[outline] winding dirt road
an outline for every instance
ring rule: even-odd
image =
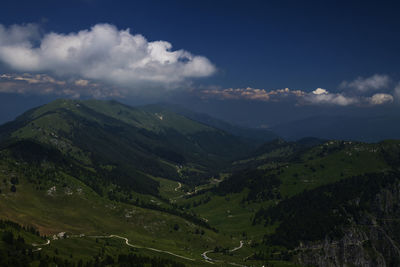
[[[120,239],[125,240],[125,244],[128,246],[135,248],[147,249],[149,250],[167,254],[177,257],[187,260],[191,261],[195,261],[195,259],[190,258],[183,256],[167,251],[153,248],[149,247],[144,247],[136,245],[130,244],[128,238],[116,235],[111,235],[107,236],[90,236],[88,237],[95,238],[116,238]]]
[[[218,263],[223,261],[217,260],[215,260],[207,256],[207,254],[213,252],[213,250],[210,250],[203,252],[201,255],[205,261],[211,264],[213,264]],[[241,240],[239,246],[230,250],[229,251],[229,252],[233,252],[238,250],[242,248],[244,244],[244,242],[245,241]],[[243,265],[231,262],[226,262],[226,263],[231,265],[243,267],[248,267],[245,265]]]
[[[207,253],[213,252],[213,250],[208,250],[210,251],[206,251],[201,254],[201,255],[204,259],[206,261],[212,264],[214,264],[213,259],[209,258],[207,255]]]
[[[178,191],[182,186],[182,185],[179,181],[178,183],[178,187],[177,187],[173,190]]]
[[[240,242],[240,245],[237,247],[230,250],[230,252],[233,252],[242,248],[244,243],[244,242],[242,239]]]
[[[34,250],[32,250],[32,252],[36,252],[42,250],[42,246],[46,246],[50,244],[50,240],[48,239],[46,243],[41,244],[33,243],[32,244],[33,247],[39,247]]]
[[[126,245],[130,247],[142,249],[145,249],[157,252],[162,253],[168,254],[179,258],[191,261],[195,261],[195,259],[179,255],[171,252],[150,247],[145,247],[129,243],[129,239],[128,238],[117,235],[99,236],[87,236],[83,234],[79,234],[81,235],[77,235],[69,236],[69,238],[80,238],[84,237],[95,238],[115,238],[124,240]],[[213,264],[223,262],[219,260],[215,260],[207,256],[207,253],[209,253],[213,252],[213,250],[204,251],[201,255],[204,260],[208,263]],[[42,250],[42,247],[45,246],[50,245],[50,240],[48,239],[45,244],[44,242],[43,244],[32,243],[32,246],[37,247],[33,252],[36,252]],[[236,251],[242,248],[245,242],[241,240],[239,246],[228,251],[232,252]],[[237,264],[238,263],[227,262],[228,264],[236,266],[246,267],[248,266]]]

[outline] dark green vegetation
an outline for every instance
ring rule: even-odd
[[[274,233],[270,236],[266,236],[266,243],[284,246],[292,249],[299,245],[300,241],[315,241],[324,239],[326,235],[336,238],[343,236],[343,232],[344,226],[352,225],[349,217],[356,219],[360,224],[364,223],[360,219],[362,213],[371,213],[374,208],[372,204],[376,196],[382,189],[393,185],[400,180],[399,173],[390,172],[388,173],[375,173],[352,177],[333,184],[322,186],[312,190],[303,192],[289,199],[285,199],[278,204],[265,210],[261,209],[255,214],[254,223],[258,223],[263,222],[268,225],[281,222]]]
[[[182,205],[192,209],[205,218],[218,229],[223,229],[233,235],[240,233],[244,239],[251,240],[254,253],[251,258],[263,259],[271,262],[275,260],[288,260],[308,265],[324,265],[323,263],[341,266],[344,262],[355,265],[358,260],[395,266],[393,259],[398,258],[397,249],[400,216],[396,190],[400,181],[400,141],[387,141],[375,144],[339,141],[322,141],[314,139],[305,139],[298,142],[287,142],[279,140],[262,145],[250,158],[234,162],[232,168],[235,173],[226,177],[210,190],[199,191],[197,195],[181,201]],[[377,238],[376,229],[380,229],[379,235],[389,236],[390,240],[381,237]],[[348,246],[358,247],[358,255],[354,256],[354,248]],[[349,245],[345,240],[354,239]]]
[[[113,180],[121,186],[131,188],[137,192],[157,194],[157,183],[140,173],[144,173],[183,181],[188,177],[201,179],[209,176],[209,171],[226,164],[231,160],[249,149],[248,145],[241,139],[222,131],[191,120],[169,111],[157,112],[152,112],[126,106],[116,102],[59,100],[27,112],[12,122],[3,125],[0,129],[2,139],[32,139],[57,148],[65,155],[77,160],[86,166],[107,171],[108,175],[121,178]]]
[[[125,254],[121,253],[114,255],[106,250],[107,245],[99,244],[98,240],[92,241],[93,245],[99,252],[91,258],[74,260],[74,254],[66,255],[58,250],[58,248],[46,250],[44,253],[40,244],[46,244],[46,238],[40,236],[39,232],[33,228],[26,228],[9,221],[0,221],[0,266],[27,266],[31,265],[42,266],[106,266],[114,265],[121,266],[162,266],[181,267],[186,265],[170,259],[155,257],[150,257],[136,254],[134,251],[130,251]]]
[[[261,131],[247,131],[186,111],[176,113],[167,106],[150,106],[134,108],[116,102],[59,100],[27,112],[15,120],[0,127],[0,219],[7,220],[0,224],[2,265],[63,266],[196,266],[211,265],[206,260],[218,265],[273,266],[319,265],[326,261],[334,265],[355,264],[361,260],[373,264],[396,265],[400,240],[400,173],[400,141],[386,141],[374,144],[306,138],[293,143],[280,139],[262,143]],[[271,137],[271,133],[266,132],[265,140]]]
[[[167,258],[191,265],[204,265],[201,253],[216,246],[235,247],[240,241],[223,235],[192,211],[185,210],[172,203],[165,195],[164,182],[174,183],[175,188],[180,181],[186,185],[205,183],[211,177],[230,164],[231,160],[251,150],[254,144],[238,137],[167,111],[157,113],[129,107],[116,102],[59,100],[27,112],[12,122],[1,127],[0,163],[1,217],[25,225],[35,226],[43,234],[52,235],[65,231],[70,237],[84,234],[89,236],[114,234],[128,238],[133,245],[143,248],[138,250],[142,256]],[[96,254],[92,251],[81,252],[92,245],[82,241],[66,247],[67,242],[52,242],[61,253],[74,254],[74,264],[81,259],[91,261]],[[113,260],[116,261],[119,250],[112,251]],[[180,190],[171,190],[180,196],[184,193]],[[120,239],[119,247],[128,248]],[[49,249],[43,246],[43,252]]]

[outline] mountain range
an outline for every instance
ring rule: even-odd
[[[352,116],[313,116],[305,119],[289,122],[277,124],[269,129],[284,138],[291,140],[296,140],[300,138],[313,136],[321,138],[370,142],[378,142],[387,139],[397,139],[400,135],[399,116],[391,114],[382,115],[372,115],[367,117],[361,116],[356,117]]]
[[[164,104],[133,107],[114,101],[60,99],[27,111],[12,121],[0,126],[0,265],[27,266],[134,266],[131,261],[154,266],[203,266],[213,264],[220,266],[396,266],[400,257],[399,213],[400,161],[400,141],[388,140],[376,143],[322,139],[311,137],[289,142],[268,131],[240,127],[178,107]]]

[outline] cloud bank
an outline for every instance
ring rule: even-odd
[[[319,88],[310,93],[304,94],[304,98],[299,101],[304,104],[323,105],[335,105],[339,106],[360,105],[373,105],[371,106],[386,104],[393,102],[394,99],[392,95],[384,93],[378,93],[368,97],[355,95],[347,95],[343,93],[331,93],[325,89]]]
[[[40,73],[51,73],[60,77],[75,77],[79,79],[95,80],[114,85],[122,86],[133,89],[143,86],[171,88],[177,87],[189,79],[209,76],[215,73],[216,68],[206,57],[194,55],[184,50],[172,50],[172,45],[165,41],[154,41],[150,42],[143,36],[139,34],[131,34],[129,29],[121,30],[110,24],[98,24],[87,30],[67,34],[55,33],[54,32],[40,35],[40,29],[34,24],[7,26],[0,25],[0,61],[15,71]]]
[[[361,92],[366,92],[375,90],[379,90],[386,89],[390,84],[391,80],[389,76],[387,75],[378,74],[374,74],[373,76],[367,78],[359,77],[353,81],[349,82],[348,81],[344,81],[340,84],[340,88],[343,89],[348,89],[348,88],[357,90]]]
[[[120,88],[116,88],[112,86],[107,86],[87,80],[81,79],[76,80],[72,79],[67,80],[57,79],[46,74],[0,74],[0,93],[36,94],[41,95],[56,95],[62,97],[78,98],[82,96],[88,96],[98,98],[123,98],[125,94]]]
[[[354,97],[346,96],[344,94],[340,93],[330,93],[327,89],[318,88],[317,89],[311,92],[312,93],[305,94],[304,98],[300,100],[303,104],[332,105],[346,106],[357,103],[360,101],[358,99]]]
[[[298,105],[342,106],[374,106],[388,104],[394,102],[395,98],[400,100],[400,82],[392,91],[390,88],[391,80],[389,76],[376,74],[367,78],[357,78],[353,81],[349,82],[345,81],[340,84],[339,88],[344,90],[336,92],[331,92],[326,89],[320,88],[311,91],[301,90],[295,90],[287,88],[283,89],[271,89],[273,90],[250,88],[252,87],[242,88],[229,88],[225,89],[215,88],[200,90],[201,97],[206,98],[231,99],[240,99],[270,102],[268,101],[277,102],[287,99],[291,99]],[[376,91],[372,95],[370,91]]]
[[[284,97],[298,96],[299,97],[305,94],[303,91],[297,90],[290,90],[289,88],[273,90],[257,89],[249,87],[245,88],[235,88],[219,89],[214,88],[212,89],[206,89],[201,91],[201,97],[206,98],[212,97],[222,99],[245,99],[249,100],[270,101],[277,101]]]

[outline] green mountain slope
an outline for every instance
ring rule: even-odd
[[[25,267],[29,261],[35,266],[44,260],[60,266],[61,261],[66,266],[76,265],[78,261],[91,262],[88,266],[96,266],[96,259],[102,262],[107,256],[117,263],[120,254],[134,254],[143,257],[161,257],[166,260],[185,264],[189,266],[202,266],[207,264],[201,256],[203,252],[218,246],[229,247],[236,247],[239,240],[220,234],[201,223],[189,218],[177,209],[175,213],[165,212],[160,209],[165,204],[159,199],[152,197],[155,203],[160,204],[160,208],[155,208],[131,201],[122,201],[99,195],[94,189],[96,186],[102,186],[102,181],[97,179],[99,174],[62,155],[58,150],[29,141],[18,141],[3,145],[0,151],[0,219],[12,221],[24,226],[33,227],[48,237],[39,238],[25,233],[20,229],[12,229],[15,240],[19,235],[25,238],[25,242],[13,241],[9,244],[0,242],[0,255],[5,251],[15,251],[2,259],[6,263],[13,262],[13,256],[24,254]],[[0,224],[0,237],[7,234],[8,230]],[[31,255],[36,248],[41,248],[40,255]],[[230,260],[241,263],[240,257],[232,256]],[[45,244],[48,239],[52,244],[36,246],[31,244]],[[125,243],[124,238],[127,238],[134,249]],[[20,244],[18,248],[13,247],[13,243]]]
[[[330,266],[342,266],[341,259],[350,265],[359,262],[395,264],[396,253],[400,241],[397,237],[398,222],[397,190],[400,177],[400,141],[386,141],[374,144],[340,141],[315,142],[315,140],[303,140],[297,143],[278,140],[264,145],[250,158],[235,162],[232,169],[233,173],[222,176],[209,187],[177,202],[184,207],[194,210],[200,216],[206,218],[210,224],[233,235],[240,234],[253,242],[253,247],[257,252],[251,257],[268,261],[281,260],[290,260],[309,266],[325,266],[323,262],[329,262]],[[342,255],[344,248],[359,254],[352,258],[350,253]],[[357,252],[353,251],[351,246],[355,246]]]
[[[335,266],[364,264],[370,266],[396,266],[400,257],[399,213],[400,193],[400,141],[390,140],[373,144],[344,141],[307,138],[294,142],[277,139],[254,148],[258,142],[251,142],[216,128],[195,121],[162,106],[149,106],[134,108],[112,101],[94,101],[59,100],[26,112],[15,120],[0,127],[0,221],[0,246],[0,255],[7,255],[4,259],[5,264],[21,264],[12,260],[14,256],[33,266],[43,265],[58,266],[76,264],[122,266],[127,262],[134,260],[147,264],[171,266],[202,266],[212,264],[220,266]],[[26,227],[21,227],[8,221],[13,221]],[[37,236],[37,228],[44,236]],[[50,246],[42,241],[51,240]]]
[[[193,267],[207,265],[203,253],[216,248],[228,251],[239,244],[240,238],[222,234],[194,212],[180,208],[167,197],[182,196],[182,192],[171,187],[174,194],[168,194],[164,185],[181,184],[185,187],[202,181],[227,166],[232,159],[249,151],[252,147],[241,139],[222,131],[191,120],[171,112],[151,112],[130,107],[114,102],[58,100],[47,105],[28,111],[12,122],[0,127],[0,219],[10,220],[24,226],[35,227],[51,241],[51,245],[41,245],[40,256],[21,257],[26,263],[56,266],[76,264],[81,261],[89,266],[98,266],[97,262],[118,262],[120,253],[126,255],[134,253],[141,261],[154,262],[156,257],[167,265],[176,266],[183,263]],[[18,241],[22,246],[17,248],[0,242],[0,252],[15,250],[14,256],[37,249],[31,244]],[[229,262],[243,264],[242,254],[230,253],[217,261],[222,264]],[[25,236],[24,232],[16,229],[13,236]],[[65,239],[52,236],[65,232]],[[251,249],[247,247],[242,253],[250,253]],[[14,258],[6,256],[7,264]],[[134,256],[123,256],[124,260]]]
[[[206,114],[194,112],[178,105],[166,104],[159,104],[155,105],[149,105],[142,107],[143,109],[154,112],[171,111],[184,116],[191,119],[221,130],[225,131],[234,135],[249,139],[258,142],[267,142],[278,138],[278,136],[270,130],[257,128],[249,128],[230,124],[230,123],[215,118]]]
[[[156,194],[158,184],[142,174],[148,174],[178,180],[187,179],[188,177],[200,179],[205,177],[237,156],[250,150],[248,145],[240,139],[224,132],[196,122],[171,112],[150,112],[134,108],[112,101],[100,101],[92,100],[86,101],[58,100],[44,106],[28,111],[14,121],[0,127],[1,139],[31,139],[54,147],[67,156],[76,160],[86,167],[94,168],[98,171],[107,171],[115,178],[115,182],[125,186],[130,186],[129,181],[137,180],[131,188],[139,192]],[[188,182],[197,182],[193,180]]]
[[[335,182],[350,177],[367,173],[380,172],[392,169],[392,162],[397,156],[398,146],[399,142],[395,141],[389,142],[389,141],[373,144],[343,141],[327,141],[321,144],[313,145],[304,144],[302,139],[300,143],[294,142],[286,142],[281,140],[265,144],[251,158],[238,161],[234,163],[235,169],[239,170],[238,174],[231,177],[236,179],[227,180],[220,184],[221,188],[225,188],[224,183],[229,183],[229,187],[241,190],[248,179],[254,179],[250,176],[241,174],[240,170],[253,169],[259,170],[263,173],[277,178],[281,181],[280,192],[283,197],[289,197],[308,189]]]

